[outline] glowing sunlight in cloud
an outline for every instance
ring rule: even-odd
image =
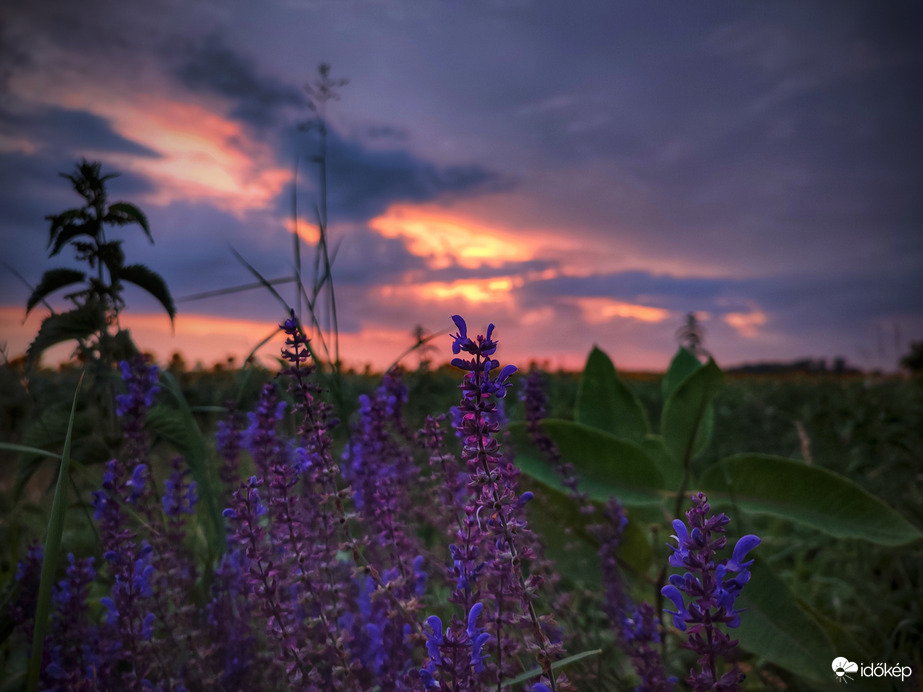
[[[747,338],[754,338],[758,336],[759,332],[758,328],[766,324],[767,320],[766,314],[756,306],[752,306],[750,312],[738,312],[726,314],[723,319],[727,324],[737,331],[740,336]]]
[[[206,196],[229,211],[240,213],[249,209],[265,207],[290,180],[291,172],[273,166],[271,153],[268,148],[248,138],[240,126],[202,107],[173,101],[158,101],[146,106],[125,105],[112,114],[116,129],[124,128],[140,143],[161,153],[164,158],[144,161],[140,166],[164,185],[159,203],[196,196]]]
[[[456,263],[468,268],[475,268],[486,264],[495,265],[508,261],[523,261],[533,258],[534,250],[521,238],[515,238],[502,230],[484,225],[477,221],[449,216],[444,211],[406,205],[394,205],[384,214],[370,221],[368,226],[389,238],[406,238],[411,252],[418,256],[430,258],[431,269],[443,268]]]
[[[315,245],[319,239],[319,231],[316,223],[303,216],[298,216],[297,231],[302,241],[310,246]],[[292,218],[286,218],[283,222],[284,226],[289,233],[294,234],[296,231],[296,224]]]
[[[429,282],[420,284],[394,285],[383,286],[379,290],[381,296],[389,300],[422,300],[451,301],[461,299],[471,303],[497,302],[507,300],[513,288],[521,283],[520,277],[493,277],[488,279],[462,280],[451,282]]]
[[[602,324],[617,318],[638,320],[643,322],[656,323],[664,321],[671,317],[671,311],[664,309],[633,304],[602,297],[585,297],[574,300],[583,313],[584,320],[590,324]]]

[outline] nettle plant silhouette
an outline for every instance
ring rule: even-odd
[[[74,190],[84,201],[83,205],[46,217],[50,222],[48,245],[49,257],[55,257],[69,244],[75,251],[77,260],[89,265],[89,272],[71,268],[57,268],[46,271],[27,301],[27,315],[41,302],[50,308],[46,300],[50,295],[66,288],[81,286],[65,296],[74,306],[65,312],[54,312],[43,320],[39,332],[28,348],[28,362],[33,363],[51,346],[71,340],[77,341],[76,355],[81,360],[107,371],[115,363],[137,352],[127,331],[119,326],[119,316],[125,305],[122,293],[126,282],[136,285],[157,299],[173,322],[176,312],[172,297],[163,278],[143,264],[126,264],[121,241],[107,238],[106,227],[139,226],[152,244],[153,240],[147,218],[136,205],[122,201],[109,203],[106,183],[118,173],[102,174],[101,164],[83,159],[71,173],[59,174],[70,181]]]

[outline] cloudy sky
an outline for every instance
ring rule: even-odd
[[[164,276],[176,299],[253,281],[232,248],[267,278],[293,274],[293,169],[299,164],[297,204],[309,281],[316,228],[318,131],[297,127],[311,118],[305,89],[322,61],[348,83],[328,106],[329,223],[342,355],[351,364],[384,367],[412,343],[416,325],[432,333],[451,327],[450,314],[461,313],[474,327],[496,322],[503,361],[577,367],[595,342],[624,369],[664,368],[685,314],[695,311],[705,327],[706,345],[721,364],[841,356],[860,366],[890,366],[923,332],[923,16],[918,2],[636,2],[604,0],[265,0],[261,2],[154,0],[139,2],[37,0],[0,9],[0,292],[0,336],[11,356],[22,352],[41,322],[41,309],[23,322],[29,287],[46,269],[73,261],[67,252],[48,260],[46,215],[77,205],[78,198],[58,175],[85,157],[123,175],[110,183],[111,198],[136,202],[149,216],[155,245],[133,230],[119,231],[129,262],[142,262]],[[141,345],[165,359],[176,350],[205,363],[248,353],[285,314],[266,290],[180,302],[175,334],[154,300],[128,290],[125,322]],[[437,358],[448,357],[448,337],[442,337]],[[278,289],[293,304],[292,286]]]

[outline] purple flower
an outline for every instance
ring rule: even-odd
[[[461,400],[453,417],[462,442],[462,459],[468,471],[469,498],[451,550],[457,586],[451,600],[472,612],[478,588],[490,602],[491,612],[488,619],[493,625],[499,669],[504,676],[523,646],[523,638],[512,629],[526,629],[525,647],[531,649],[554,690],[555,686],[551,664],[561,645],[551,641],[546,633],[554,624],[547,618],[538,616],[533,603],[540,575],[525,577],[523,561],[535,557],[522,509],[531,497],[520,495],[517,486],[519,471],[502,452],[499,438],[502,416],[499,403],[506,395],[515,366],[501,366],[494,357],[499,343],[493,339],[494,325],[490,323],[485,334],[470,339],[465,320],[456,314],[452,319],[458,330],[453,337],[452,352],[470,357],[453,359],[452,364],[464,371]],[[479,635],[474,639],[479,657],[486,638]],[[481,664],[472,662],[479,672]]]
[[[726,546],[725,529],[730,520],[723,514],[711,515],[706,495],[699,493],[692,497],[693,506],[687,513],[688,528],[681,520],[674,520],[673,525],[676,532],[672,537],[678,542],[669,561],[672,566],[687,568],[687,572],[671,576],[661,592],[677,609],[671,613],[675,628],[688,633],[688,641],[682,645],[698,653],[699,671],[691,671],[687,680],[695,691],[719,689],[729,692],[739,690],[743,675],[736,666],[718,678],[716,659],[728,656],[737,644],[718,625],[734,628],[740,625],[740,610],[735,609],[735,601],[750,578],[749,568],[754,560],[744,561],[746,554],[761,542],[755,535],[744,535],[734,547],[731,558],[718,561],[715,555]]]

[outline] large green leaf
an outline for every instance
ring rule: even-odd
[[[66,286],[82,282],[86,280],[86,276],[84,272],[78,270],[67,268],[57,268],[49,270],[44,273],[38,286],[34,289],[27,302],[26,309],[27,314],[40,302],[44,300],[50,294]]]
[[[688,375],[671,392],[665,403],[661,420],[661,434],[670,453],[685,467],[692,458],[703,451],[710,440],[713,424],[713,416],[710,404],[722,385],[723,374],[712,359],[707,364],[696,369]]]
[[[613,497],[618,498],[625,506],[659,504],[664,494],[663,476],[655,463],[639,445],[578,423],[564,420],[545,420],[539,427],[555,444],[563,461],[573,464],[579,482],[578,489],[594,500],[604,502]],[[509,426],[514,442],[518,440],[517,465],[526,473],[554,488],[567,492],[557,471],[552,468],[529,443],[525,425],[520,423]]]
[[[153,240],[147,218],[143,212],[136,206],[130,203],[124,202],[118,202],[110,205],[107,213],[103,220],[106,223],[120,226],[135,223],[141,226],[141,227],[152,244]]]
[[[768,566],[760,563],[757,554],[757,563],[752,567],[751,578],[735,604],[746,611],[741,614],[741,626],[729,632],[745,649],[794,673],[814,681],[828,681],[832,679],[830,663],[840,652],[835,650],[823,627],[807,612],[801,608],[793,594]]]
[[[649,432],[649,425],[646,413],[638,398],[619,378],[613,363],[606,353],[594,346],[588,357],[577,391],[575,410],[575,419],[580,423],[640,443]]]
[[[166,311],[173,322],[176,314],[175,305],[166,283],[160,275],[140,263],[119,267],[116,278],[133,283],[146,291],[159,301]]]
[[[746,454],[728,458],[709,467],[698,484],[715,505],[720,501],[732,503],[744,511],[775,516],[805,525],[837,538],[857,538],[884,545],[898,546],[923,538],[923,533],[885,503],[853,482],[829,470],[772,455]]]
[[[672,393],[679,385],[685,379],[694,372],[702,367],[702,363],[688,350],[684,348],[680,348],[672,359],[667,371],[661,383],[662,394],[663,402],[667,401]]]
[[[592,502],[597,511],[589,515],[582,511],[583,502],[578,503],[573,497],[559,489],[548,485],[528,474],[520,476],[520,488],[536,493],[536,498],[527,508],[530,528],[541,537],[547,556],[554,561],[556,570],[563,576],[586,586],[597,588],[603,583],[599,557],[599,543],[589,527],[601,523],[602,503]],[[653,559],[649,537],[644,525],[629,515],[629,521],[624,530],[618,555],[619,561],[641,575],[647,571]]]
[[[105,313],[97,302],[91,302],[67,312],[51,315],[43,320],[38,333],[30,345],[27,352],[27,359],[30,363],[35,361],[45,350],[59,343],[71,340],[80,340],[85,339],[105,328]]]
[[[660,470],[667,488],[678,488],[682,482],[684,471],[681,461],[675,458],[666,445],[662,435],[648,434],[641,444],[642,448],[655,463]]]

